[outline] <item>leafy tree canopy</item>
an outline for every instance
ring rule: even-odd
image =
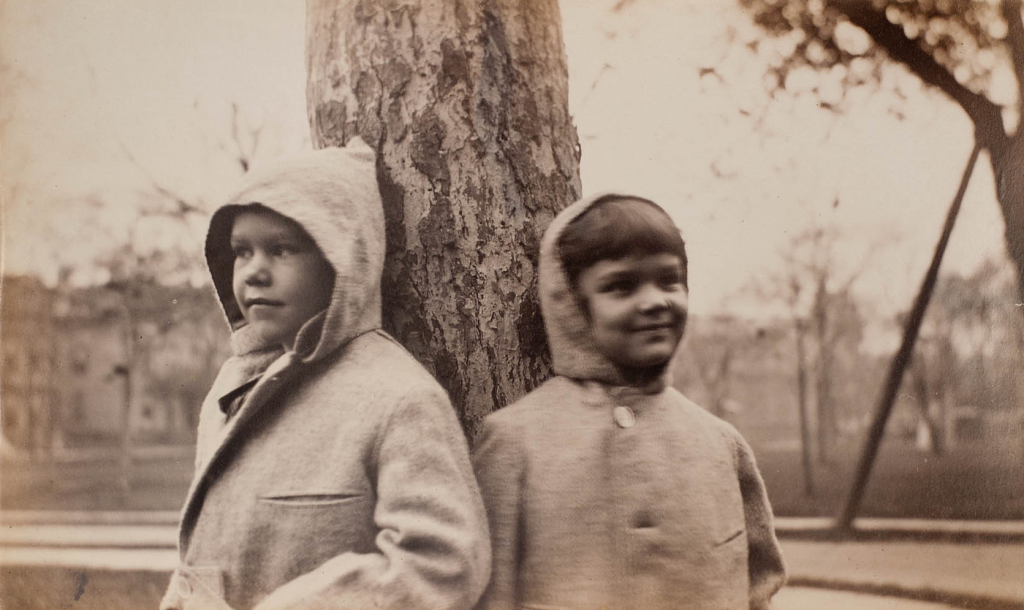
[[[1021,2],[1012,0],[739,0],[740,4],[767,33],[784,44],[769,72],[772,86],[785,88],[790,75],[803,68],[827,73],[840,78],[845,88],[881,82],[883,68],[889,60],[904,64],[925,83],[943,91],[968,113],[986,146],[1005,138],[1004,116],[1020,115],[1022,99],[1018,86],[1024,73],[1024,27],[1021,22]]]

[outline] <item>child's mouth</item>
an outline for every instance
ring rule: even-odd
[[[662,322],[664,323],[648,324],[638,325],[633,328],[634,332],[652,332],[672,329],[674,325],[670,322]]]
[[[284,304],[281,302],[263,298],[254,298],[252,299],[247,299],[245,303],[247,308],[260,307],[278,307]]]

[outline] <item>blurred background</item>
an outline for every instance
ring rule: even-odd
[[[845,498],[883,380],[973,146],[974,126],[957,104],[902,66],[861,57],[871,42],[860,29],[837,31],[845,61],[824,61],[830,49],[763,16],[779,3],[723,0],[561,0],[570,82],[570,108],[580,136],[584,193],[623,188],[663,204],[682,228],[690,251],[691,318],[674,379],[678,388],[704,407],[736,425],[754,447],[775,511],[782,517],[836,516]],[[268,0],[95,1],[5,0],[0,5],[0,186],[3,195],[2,390],[0,520],[29,511],[95,512],[148,511],[172,522],[188,488],[198,406],[227,352],[227,332],[202,266],[201,245],[207,214],[253,161],[310,147],[305,105],[304,2]],[[984,154],[973,173],[910,364],[904,377],[860,514],[869,517],[1024,521],[1024,315],[988,161]],[[958,77],[1001,106],[1004,120],[1015,130],[1020,119],[1011,58],[992,46],[1007,35],[1005,21],[955,1],[948,11],[969,10],[989,39],[962,47]],[[815,2],[789,2],[798,9],[814,15]],[[801,404],[809,434],[801,437]]]

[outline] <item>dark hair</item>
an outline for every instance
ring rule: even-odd
[[[684,241],[679,230],[665,211],[652,201],[643,198],[613,194],[600,197],[583,213],[571,221],[564,229],[558,240],[558,250],[565,271],[574,290],[579,275],[586,269],[602,260],[615,260],[636,254],[647,255],[668,253],[679,256],[682,264],[682,284],[687,287],[687,259]]]

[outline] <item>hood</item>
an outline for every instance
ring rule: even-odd
[[[245,175],[239,188],[212,216],[205,246],[206,259],[216,292],[232,331],[232,350],[237,355],[274,349],[249,328],[235,300],[232,287],[233,259],[230,248],[230,233],[234,217],[245,206],[259,204],[295,221],[312,237],[336,273],[334,288],[327,309],[300,328],[294,350],[306,363],[315,360],[343,345],[356,336],[381,326],[381,277],[385,253],[385,228],[382,204],[376,178],[375,152],[356,137],[344,148],[328,148],[256,166]]]
[[[579,380],[589,380],[617,386],[628,385],[619,368],[599,352],[593,337],[587,315],[575,295],[561,259],[558,247],[558,241],[566,226],[592,206],[596,200],[609,195],[629,197],[634,195],[617,192],[613,193],[603,192],[577,201],[560,212],[548,227],[541,242],[538,286],[542,312],[555,374]],[[671,361],[661,376],[646,391],[659,391],[670,383]]]

